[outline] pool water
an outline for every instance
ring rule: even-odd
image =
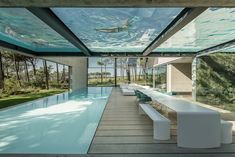
[[[6,109],[0,111],[0,153],[9,153],[56,154],[86,154],[88,150],[108,99],[112,89],[111,87],[89,87],[70,93],[68,92],[30,102],[24,103],[14,107]]]

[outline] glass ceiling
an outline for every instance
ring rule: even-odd
[[[0,39],[6,42],[20,46],[34,51],[43,52],[78,52],[81,51],[66,40],[56,32],[40,20],[27,10],[23,8],[0,8]]]
[[[161,32],[184,8],[52,8],[52,10],[65,24],[91,51],[98,52],[142,52]]]
[[[195,19],[178,32],[157,48],[153,51],[156,52],[195,52],[214,46],[231,40],[235,38],[235,8],[209,8]]]
[[[108,52],[112,53],[119,52],[126,52],[141,53],[168,25],[184,8],[50,8],[60,20],[93,52]],[[156,52],[196,52],[235,39],[235,8],[209,8],[195,19],[153,51]],[[81,52],[81,51],[42,21],[25,8],[0,8],[0,40],[37,52]],[[235,47],[226,49],[227,52],[235,52]]]

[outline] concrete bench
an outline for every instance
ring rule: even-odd
[[[232,131],[233,123],[228,121],[221,120],[221,143],[224,144],[228,144],[232,143]]]
[[[165,117],[155,110],[151,105],[147,104],[139,104],[139,113],[142,114],[147,114],[153,121],[153,129],[154,139],[159,140],[169,140],[170,138],[170,120]]]
[[[122,94],[125,96],[135,96],[135,91],[131,89],[125,88],[121,88]]]

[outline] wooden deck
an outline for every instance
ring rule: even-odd
[[[176,142],[176,133],[175,126],[172,125],[171,130],[172,135],[171,140],[165,141],[159,141],[153,140],[152,122],[147,116],[138,114],[138,108],[135,102],[135,96],[122,96],[121,92],[119,88],[114,88],[111,95],[108,103],[106,107],[92,143],[89,150],[88,155],[97,157],[100,156],[126,156],[149,157],[156,156],[165,157],[171,156],[175,157],[184,156],[199,156],[204,157],[211,156],[218,157],[216,156],[226,157],[235,156],[235,143],[227,145],[223,145],[221,148],[213,149],[189,149],[181,148],[177,147]]]

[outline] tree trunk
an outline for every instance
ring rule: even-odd
[[[107,81],[107,77],[106,70],[106,64],[105,67],[105,74],[104,72],[105,76],[105,81]]]
[[[124,82],[125,77],[124,79],[124,72],[123,63],[121,61],[121,71],[122,79]]]
[[[5,66],[6,72],[6,78],[9,78],[9,67],[7,66]]]
[[[45,78],[46,88],[48,91],[49,87],[49,76],[47,67],[47,63],[46,60],[43,61],[44,65],[44,70]]]
[[[126,69],[128,81],[129,84],[131,82],[130,71],[130,67],[131,66],[127,65],[127,69]]]
[[[139,67],[139,73],[138,80],[140,81],[141,69],[141,67]]]
[[[24,60],[25,65],[26,77],[29,84],[30,82],[29,74],[28,71],[28,67],[27,62],[28,61]]]
[[[57,84],[59,84],[59,72],[58,63],[56,63],[56,67],[57,77]]]
[[[4,71],[2,61],[2,54],[0,51],[0,89],[4,89]]]
[[[134,69],[135,77],[135,82],[137,79],[137,67],[135,65]]]
[[[19,74],[19,61],[16,61],[15,55],[13,53],[14,63],[16,74],[17,79],[20,86],[21,86],[21,82]]]
[[[101,83],[103,83],[103,66],[101,64]]]
[[[62,77],[61,78],[62,82],[66,81],[65,80],[65,65],[63,65]]]
[[[36,76],[36,68],[35,64],[32,64],[34,76]]]

